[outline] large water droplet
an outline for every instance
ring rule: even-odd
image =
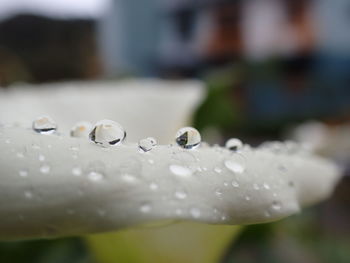
[[[57,129],[57,124],[48,116],[40,116],[33,121],[32,126],[33,130],[38,133],[43,134],[50,134],[54,133]]]
[[[95,143],[104,147],[113,146],[114,146],[120,143],[125,139],[126,135],[126,133],[122,126],[116,122],[109,120],[102,120],[98,122],[97,122],[92,130],[89,135],[90,140]]]
[[[237,162],[232,160],[226,160],[224,164],[225,164],[226,168],[235,173],[239,174],[244,172],[245,170],[245,166],[244,168],[243,164]]]
[[[185,128],[181,128],[176,134],[176,138],[175,139],[177,144],[181,147],[187,149],[191,149],[195,148],[200,145],[201,141],[201,136],[199,132],[195,128],[189,127],[183,127]]]
[[[141,151],[146,152],[147,152],[153,149],[157,144],[157,143],[156,139],[152,137],[147,137],[149,138],[141,139],[138,144]]]
[[[232,138],[228,140],[225,145],[226,148],[232,151],[236,151],[240,150],[243,146],[243,145],[242,141],[236,138]]]
[[[169,168],[172,173],[178,176],[185,177],[190,176],[192,174],[191,170],[185,167],[178,165],[170,165]]]
[[[201,212],[199,208],[194,207],[190,209],[190,213],[193,218],[199,218],[201,216]]]
[[[174,195],[177,199],[185,199],[187,197],[187,193],[186,192],[182,190],[179,190],[175,192]]]
[[[70,135],[73,137],[88,138],[88,136],[92,128],[92,124],[89,122],[83,121],[79,121],[81,122],[76,123],[72,128],[70,132]]]

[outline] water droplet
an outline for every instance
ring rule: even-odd
[[[50,167],[49,165],[45,164],[40,167],[40,172],[44,174],[46,174],[50,173],[51,168]]]
[[[26,170],[20,170],[19,173],[20,176],[23,177],[27,177],[28,175],[28,171]]]
[[[178,215],[182,215],[182,210],[178,208],[178,209],[175,210],[175,214]]]
[[[201,216],[201,212],[199,208],[194,208],[196,207],[190,209],[190,213],[193,218],[199,218]]]
[[[222,189],[218,188],[215,190],[215,195],[220,198],[222,198],[222,194],[223,195]]]
[[[281,164],[277,166],[277,169],[282,172],[287,172],[287,168],[283,165]]]
[[[72,137],[87,138],[88,138],[89,132],[90,132],[92,128],[92,124],[89,122],[83,121],[79,121],[81,122],[76,123],[72,128],[70,132],[70,134]]]
[[[152,207],[151,206],[149,203],[145,203],[141,205],[140,210],[142,213],[148,213],[150,212]]]
[[[178,176],[185,177],[190,176],[192,174],[191,170],[185,167],[178,165],[170,165],[169,168],[172,173]]]
[[[253,187],[255,190],[259,190],[260,188],[258,184],[254,183],[253,186]]]
[[[157,184],[153,182],[152,183],[151,182],[149,186],[150,188],[150,189],[154,191],[158,189],[159,188],[158,184]]]
[[[132,183],[136,181],[136,178],[133,176],[129,174],[123,174],[122,177],[123,180],[129,183]]]
[[[268,190],[270,189],[270,186],[266,183],[265,184],[264,182],[263,187]]]
[[[235,173],[243,173],[245,171],[245,167],[241,164],[235,161],[230,160],[226,160],[224,164],[225,164],[226,168]]]
[[[229,184],[228,182],[224,182],[223,184],[226,188]]]
[[[33,197],[33,193],[30,191],[25,191],[24,194],[25,198],[30,199],[34,198]]]
[[[273,201],[271,208],[274,210],[280,210],[281,208],[281,204],[277,201]]]
[[[239,183],[236,181],[232,181],[232,186],[235,187],[239,187]]]
[[[113,146],[117,145],[122,142],[125,138],[126,137],[126,133],[122,126],[116,122],[109,120],[102,120],[98,122],[97,122],[92,130],[89,135],[90,140],[96,144],[100,145],[104,147]]]
[[[150,159],[147,161],[151,164],[154,164],[154,160]]]
[[[57,128],[57,124],[48,116],[40,116],[33,121],[32,126],[33,130],[38,133],[43,134],[52,134],[56,132]]]
[[[38,160],[42,162],[45,161],[45,156],[41,154],[40,154],[38,158]]]
[[[175,139],[177,144],[181,147],[187,149],[193,149],[200,145],[201,141],[201,136],[199,132],[195,128],[189,127],[183,127],[185,128],[181,128],[176,134],[176,138]]]
[[[94,182],[99,181],[103,179],[103,175],[101,173],[94,171],[92,171],[88,173],[88,176],[89,180],[94,181]]]
[[[216,173],[221,173],[222,171],[222,169],[218,167],[215,167],[214,170]]]
[[[82,173],[82,169],[79,167],[73,167],[72,170],[72,174],[76,176],[80,176]]]
[[[228,140],[225,145],[226,148],[232,151],[237,151],[241,149],[242,149],[243,145],[242,141],[236,138],[232,138]]]
[[[251,197],[247,195],[246,197],[245,195],[245,200],[248,201],[252,200],[251,199]]]
[[[10,144],[11,142],[11,140],[10,139],[6,139],[5,142],[6,144]]]
[[[187,193],[185,191],[179,190],[175,192],[174,196],[178,199],[183,199],[187,198]]]
[[[143,152],[147,152],[153,149],[157,144],[157,143],[156,139],[152,137],[147,137],[149,138],[141,139],[138,144],[139,145],[139,149]]]

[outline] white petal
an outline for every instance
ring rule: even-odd
[[[200,147],[194,150],[185,150],[176,146],[160,145],[147,153],[139,153],[137,144],[123,144],[117,147],[109,148],[99,147],[85,140],[55,135],[42,135],[23,128],[0,128],[0,168],[0,238],[16,238],[49,237],[107,231],[144,223],[162,220],[191,220],[215,224],[246,224],[267,222],[279,219],[298,212],[301,205],[314,203],[328,197],[341,172],[336,166],[326,160],[304,152],[289,153],[285,151],[276,153],[267,147],[252,149],[246,146],[238,153],[234,153],[224,148],[214,147]],[[25,177],[18,175],[24,168],[27,172]],[[44,162],[38,159],[39,155],[45,156]]]

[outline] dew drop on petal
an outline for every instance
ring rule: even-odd
[[[233,187],[239,187],[239,183],[236,181],[232,181],[232,183],[231,183]]]
[[[243,145],[242,141],[236,138],[232,138],[228,140],[225,145],[226,148],[232,151],[236,151],[240,150],[243,146]]]
[[[220,198],[222,198],[222,194],[223,195],[222,189],[218,188],[215,190],[215,195]]]
[[[139,148],[142,152],[147,152],[153,149],[157,144],[157,143],[156,139],[152,137],[147,137],[149,138],[141,139],[138,144]]]
[[[264,182],[263,187],[268,190],[270,189],[270,188],[269,184],[265,183]]]
[[[89,180],[94,181],[94,182],[101,181],[103,179],[103,175],[101,173],[94,171],[92,171],[88,173],[88,176]]]
[[[70,134],[72,137],[87,138],[89,134],[92,129],[92,124],[89,122],[83,121],[79,121],[81,122],[76,123],[72,128],[70,132]]]
[[[226,168],[235,173],[239,174],[244,172],[245,171],[245,167],[241,164],[235,161],[231,160],[226,160],[224,164],[225,164]]]
[[[50,173],[51,167],[49,165],[45,164],[40,167],[40,172],[44,174],[46,174]]]
[[[45,161],[45,156],[41,154],[40,154],[38,158],[38,160],[42,162]]]
[[[175,192],[174,195],[177,199],[183,199],[187,198],[187,193],[185,191],[179,190]]]
[[[260,188],[258,184],[254,183],[253,186],[253,187],[255,190],[259,190]]]
[[[33,130],[38,133],[43,134],[52,134],[56,132],[57,128],[57,124],[48,116],[40,116],[33,121],[32,126]]]
[[[214,170],[216,173],[221,173],[222,171],[222,169],[218,167],[215,167]]]
[[[183,148],[188,149],[193,149],[199,146],[201,142],[201,136],[199,132],[199,131],[194,128],[190,127],[183,127],[185,128],[181,128],[176,134],[176,136],[175,140],[178,145]]]
[[[126,133],[124,129],[121,125],[116,122],[109,120],[102,120],[98,122],[97,122],[92,130],[89,135],[89,139],[96,144],[105,147],[118,145],[120,143],[125,140],[126,134]]]
[[[149,203],[145,203],[140,206],[140,211],[143,213],[148,213],[150,212],[152,208],[150,204]]]
[[[192,173],[190,169],[179,165],[170,165],[169,168],[171,172],[175,175],[179,176],[184,177],[190,176]]]

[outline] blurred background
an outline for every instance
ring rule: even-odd
[[[276,223],[246,227],[223,258],[222,262],[325,262],[350,262],[350,168],[349,124],[350,118],[350,0],[109,0],[0,0],[0,88],[7,89],[20,82],[41,83],[75,80],[91,80],[120,79],[128,77],[156,77],[168,79],[196,78],[205,81],[209,94],[196,113],[193,125],[201,131],[205,139],[211,143],[223,143],[228,137],[238,137],[255,146],[263,141],[296,138],[295,127],[311,120],[318,123],[326,136],[320,136],[320,129],[308,129],[306,138],[321,138],[321,143],[330,144],[321,153],[338,161],[346,168],[346,174],[331,199],[314,208],[305,210],[302,214]],[[61,240],[0,243],[0,262],[96,262],[84,242],[79,237]],[[339,129],[343,143],[328,142],[327,135],[337,137]],[[332,145],[347,145],[340,156]]]

